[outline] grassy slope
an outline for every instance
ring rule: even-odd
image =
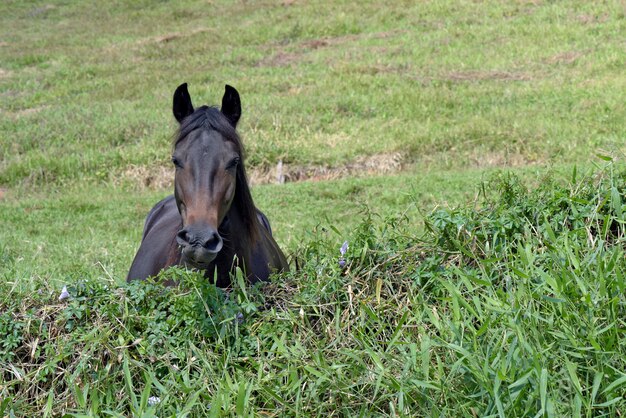
[[[0,412],[29,416],[70,411],[79,416],[219,416],[368,415],[417,416],[621,416],[624,412],[626,305],[623,193],[618,191],[626,176],[625,172],[611,173],[612,166],[599,176],[576,179],[566,187],[548,178],[537,190],[528,191],[516,177],[505,174],[486,184],[479,209],[471,207],[437,211],[427,218],[428,233],[418,236],[412,223],[395,216],[383,220],[369,216],[340,238],[349,240],[345,269],[340,266],[335,232],[318,230],[301,249],[303,270],[274,280],[262,293],[244,286],[240,275],[228,297],[200,277],[181,270],[169,270],[166,275],[184,283],[173,290],[143,283],[117,287],[113,278],[93,275],[69,282],[70,301],[57,302],[58,288],[45,280],[30,280],[26,290],[18,282],[2,281],[0,288],[7,297],[2,301],[0,355],[4,402],[0,401]],[[4,254],[4,266],[15,266],[20,262]],[[161,399],[157,406],[147,403],[150,395]]]
[[[68,191],[25,197],[8,194],[0,208],[0,216],[12,227],[0,231],[0,242],[4,243],[5,251],[20,259],[20,276],[27,278],[38,275],[54,281],[85,275],[102,274],[102,265],[114,277],[123,279],[140,240],[143,219],[153,204],[170,191],[154,191],[137,194],[132,187],[120,187],[115,190],[76,186]],[[304,238],[318,226],[333,226],[346,234],[360,223],[366,208],[382,216],[405,212],[412,217],[417,230],[421,229],[420,212],[430,211],[435,205],[446,205],[446,199],[454,202],[471,199],[478,193],[478,184],[483,173],[477,172],[475,177],[468,177],[467,173],[433,172],[427,181],[411,173],[365,179],[347,179],[324,182],[289,183],[282,186],[273,185],[257,186],[254,190],[257,205],[269,215],[278,240],[289,253],[295,251]]]
[[[218,103],[224,82],[241,89],[245,116],[241,128],[248,145],[252,165],[274,165],[279,158],[294,163],[341,163],[362,155],[399,151],[410,160],[462,167],[475,161],[518,162],[575,161],[598,149],[617,150],[626,114],[621,94],[625,87],[621,72],[626,60],[620,34],[624,32],[623,11],[616,2],[499,3],[401,3],[356,5],[334,2],[332,6],[318,3],[260,4],[256,2],[168,3],[115,2],[97,6],[80,2],[54,4],[6,3],[2,4],[1,63],[2,132],[12,140],[2,142],[0,181],[7,184],[53,182],[75,178],[109,178],[132,164],[154,164],[167,162],[169,138],[173,128],[169,102],[175,86],[188,80],[195,102]]]
[[[522,391],[527,406],[505,402],[506,410],[529,413],[580,404],[583,416],[624,413],[623,403],[617,397],[624,346],[584,345],[571,360],[565,343],[537,337],[524,350],[534,367],[505,368],[518,358],[514,347],[503,366],[497,357],[511,331],[522,341],[551,329],[601,329],[609,342],[623,335],[623,259],[615,246],[594,254],[581,240],[579,253],[610,265],[611,289],[596,300],[613,307],[605,314],[591,305],[578,322],[577,292],[562,306],[538,300],[533,277],[519,293],[519,305],[536,308],[533,326],[506,324],[516,315],[507,310],[508,297],[494,288],[468,288],[463,267],[455,276],[437,279],[432,301],[419,286],[395,291],[395,280],[414,276],[410,262],[389,278],[389,304],[371,304],[378,291],[366,278],[380,267],[377,260],[339,281],[336,271],[312,270],[336,261],[336,248],[346,238],[357,241],[365,204],[383,216],[374,218],[373,229],[385,229],[383,218],[400,212],[410,215],[404,230],[412,241],[423,226],[421,217],[435,207],[472,201],[494,166],[533,166],[517,170],[537,185],[545,165],[558,164],[569,176],[572,162],[588,165],[595,153],[621,156],[624,136],[624,9],[616,2],[454,2],[367,4],[300,2],[270,3],[248,2],[119,2],[94,5],[81,2],[3,2],[0,7],[0,187],[8,189],[0,203],[0,275],[6,297],[0,306],[14,316],[0,318],[0,331],[19,337],[29,353],[39,335],[46,350],[21,362],[1,362],[0,411],[8,398],[19,414],[40,414],[47,401],[54,410],[145,410],[145,401],[133,406],[133,396],[146,387],[147,372],[163,384],[152,391],[164,395],[163,388],[178,394],[163,405],[163,414],[189,407],[199,412],[202,402],[222,402],[228,413],[276,408],[279,413],[331,411],[337,403],[343,412],[400,413],[409,406],[453,416],[458,409],[480,415],[499,411],[503,388],[518,394],[515,383],[536,385],[537,391]],[[279,159],[295,164],[343,164],[364,155],[399,152],[413,165],[406,174],[254,188],[258,205],[269,214],[281,244],[290,251],[319,252],[309,271],[277,282],[290,296],[276,294],[280,309],[259,316],[222,340],[203,334],[181,335],[164,346],[175,351],[176,362],[160,351],[157,364],[126,346],[158,324],[150,308],[137,302],[138,329],[123,330],[136,314],[121,313],[122,323],[109,320],[118,299],[96,292],[98,304],[81,331],[66,332],[68,322],[89,299],[64,307],[52,303],[62,284],[91,279],[112,285],[121,283],[139,239],[142,220],[150,206],[169,190],[145,190],[128,171],[129,166],[151,169],[167,164],[173,123],[169,108],[172,90],[187,80],[195,103],[218,103],[223,83],[234,84],[242,94],[244,114],[241,127],[252,167],[273,167]],[[564,286],[604,286],[592,268],[580,281],[569,279],[548,260],[536,273],[561,276]],[[58,404],[38,392],[24,393],[12,365],[30,371],[24,385],[47,387],[57,381]],[[100,348],[123,347],[104,376],[87,378],[86,369],[101,367]],[[457,323],[475,317],[495,324],[484,340]],[[527,260],[506,257],[503,266],[492,274],[514,275]],[[347,284],[364,282],[363,303],[347,304],[348,290]],[[320,323],[298,323],[300,308],[327,312]],[[191,352],[201,359],[201,365],[188,366],[179,377],[171,367]],[[240,349],[252,334],[272,348],[265,352]],[[560,235],[551,251],[557,261],[570,251]],[[47,336],[31,328],[34,315],[58,334]],[[73,354],[83,346],[88,362],[75,364]],[[407,328],[398,324],[393,305],[400,315],[407,311]],[[122,379],[125,351],[129,357],[129,377]],[[392,244],[379,256],[393,259],[396,248]],[[6,327],[20,318],[24,331]],[[395,336],[403,343],[393,349],[387,345]],[[472,375],[446,383],[443,375],[465,376]],[[478,311],[459,313],[468,302]],[[284,383],[283,392],[273,387],[272,379]],[[55,379],[47,373],[60,363]],[[87,333],[95,329],[102,333],[101,339]],[[334,393],[322,398],[318,390]]]

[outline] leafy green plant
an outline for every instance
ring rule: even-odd
[[[624,234],[620,203],[624,198],[624,175],[611,167],[567,184],[549,177],[532,189],[513,174],[499,174],[482,184],[482,199],[469,206],[434,211],[425,218],[427,229],[417,234],[409,217],[383,217],[366,210],[359,226],[345,234],[336,226],[321,227],[298,249],[299,270],[279,276],[261,288],[247,286],[242,271],[235,271],[231,290],[218,289],[198,273],[176,268],[161,273],[155,280],[118,285],[102,280],[79,280],[66,286],[71,297],[61,302],[41,292],[4,299],[1,320],[3,398],[12,399],[11,408],[23,414],[71,412],[77,416],[128,413],[132,414],[247,415],[269,410],[288,415],[320,413],[410,415],[581,416],[618,415],[623,411],[625,295]],[[180,283],[176,288],[162,287],[162,279]]]

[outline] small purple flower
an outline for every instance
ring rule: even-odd
[[[346,261],[344,257],[349,247],[348,242],[349,241],[344,241],[343,245],[340,248],[340,253],[341,255],[339,259],[338,263],[341,268],[344,268],[346,264]]]
[[[238,324],[242,324],[244,321],[244,315],[240,312],[236,314],[235,320]]]
[[[349,241],[344,241],[344,242],[340,249],[341,256],[343,257],[346,253],[349,247],[348,242]]]
[[[60,295],[59,296],[59,301],[62,301],[66,299],[70,298],[70,295],[68,291],[66,286],[64,286],[62,290]]]

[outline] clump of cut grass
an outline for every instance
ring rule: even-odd
[[[88,280],[69,285],[70,300],[61,303],[48,293],[15,294],[8,282],[0,284],[6,297],[0,304],[0,373],[2,377],[0,414],[97,416],[146,415],[295,415],[300,414],[474,416],[622,416],[625,411],[626,325],[623,189],[626,173],[609,168],[591,176],[573,176],[568,185],[549,177],[533,190],[515,176],[504,172],[483,183],[480,204],[436,211],[426,217],[426,233],[417,236],[403,217],[382,218],[367,212],[361,225],[346,236],[333,226],[322,229],[298,250],[301,269],[276,278],[262,290],[247,287],[239,271],[229,293],[216,288],[194,273],[172,268],[161,275],[182,282],[178,288],[164,288],[156,282],[134,283],[120,287]],[[338,249],[344,240],[349,242],[343,256]]]

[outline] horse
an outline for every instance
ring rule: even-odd
[[[175,168],[174,193],[157,203],[150,211],[145,220],[141,243],[127,276],[127,281],[146,279],[169,267],[178,265],[198,270],[220,287],[229,287],[234,267],[240,267],[245,273],[249,284],[267,280],[272,272],[281,272],[289,269],[285,256],[274,239],[268,219],[254,204],[246,176],[243,145],[236,128],[241,115],[240,95],[234,87],[226,85],[221,107],[204,106],[194,109],[186,82],[175,90],[173,97],[173,115],[180,125],[173,143],[172,162]],[[167,285],[177,284],[168,280]]]

